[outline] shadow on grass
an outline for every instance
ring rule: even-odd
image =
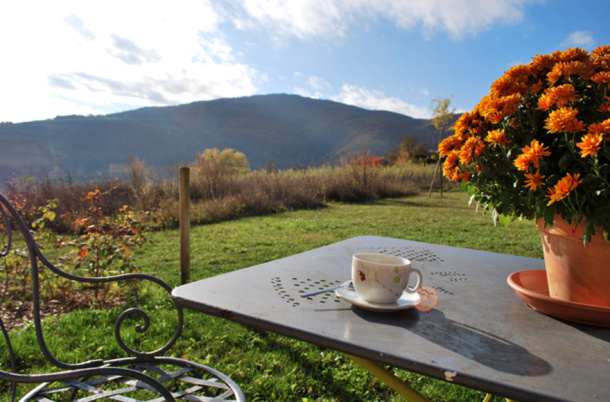
[[[343,378],[352,377],[350,381],[354,381],[352,373],[353,369],[342,369],[341,367],[346,361],[351,362],[347,357],[335,358],[329,361],[320,356],[324,349],[309,345],[301,348],[300,342],[281,337],[281,336],[256,329],[250,330],[264,340],[263,345],[258,344],[259,352],[263,354],[272,352],[279,353],[289,359],[294,365],[299,367],[301,372],[305,373],[309,380],[308,383],[313,383],[320,388],[309,397],[317,398],[316,394],[330,395],[338,401],[368,401],[370,398],[364,398],[355,394],[353,384]],[[386,391],[380,387],[386,387],[379,382],[380,388],[372,390],[369,384],[356,381],[363,387],[360,392],[369,391],[374,391],[374,397],[389,397],[393,392],[389,387]],[[344,371],[345,376],[337,377],[337,372]],[[338,352],[328,351],[329,354],[343,356]],[[353,363],[366,376],[370,375]],[[316,352],[312,359],[307,353]]]
[[[382,206],[394,206],[403,207],[424,208],[428,208],[432,206],[436,209],[438,208],[443,209],[455,209],[455,203],[460,202],[460,197],[456,196],[461,193],[451,193],[448,195],[444,195],[441,199],[439,196],[424,199],[425,195],[421,194],[396,198],[390,198],[366,201],[367,202],[360,202],[361,205]],[[445,203],[434,202],[436,201],[442,201]]]

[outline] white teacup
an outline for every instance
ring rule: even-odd
[[[422,282],[422,275],[420,271],[411,267],[411,262],[407,259],[401,257],[383,254],[373,253],[359,253],[353,255],[352,264],[352,280],[355,290],[360,298],[370,303],[387,304],[396,302],[401,296],[403,292],[414,293],[421,288]],[[407,288],[408,281],[411,273],[414,273],[417,277],[417,282],[414,287]]]

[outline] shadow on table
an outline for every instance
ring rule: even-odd
[[[384,325],[398,326],[442,347],[476,362],[496,370],[510,374],[528,376],[539,376],[547,374],[553,370],[550,364],[542,358],[532,354],[522,347],[514,343],[473,327],[447,319],[441,311],[433,310],[423,313],[414,310],[410,310],[386,315],[382,315],[354,308],[354,312],[364,320]],[[398,315],[404,316],[405,320],[395,320]]]
[[[574,323],[566,321],[562,321],[567,325],[572,327],[579,331],[608,343],[610,343],[610,327],[605,327]]]

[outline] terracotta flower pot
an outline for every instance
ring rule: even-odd
[[[541,233],[550,296],[556,298],[568,301],[600,306],[610,306],[610,242],[606,242],[603,237],[601,228],[597,229],[592,241],[583,245],[582,236],[584,227],[582,223],[575,228],[560,217],[556,216],[552,227],[545,227],[543,219],[538,220],[537,227]]]

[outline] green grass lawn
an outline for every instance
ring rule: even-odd
[[[365,235],[383,236],[532,257],[542,258],[542,251],[539,235],[533,221],[515,221],[507,227],[494,226],[490,214],[468,206],[468,197],[465,193],[450,192],[440,199],[436,193],[430,198],[425,195],[376,201],[364,204],[350,204],[334,203],[323,209],[287,212],[269,216],[248,218],[202,226],[196,226],[191,229],[191,255],[192,281],[305,251],[356,236]],[[173,285],[179,284],[179,231],[156,232],[151,238],[154,243],[138,251],[138,262],[144,271],[156,272]]]
[[[383,200],[362,204],[332,204],[322,209],[296,211],[193,227],[191,231],[191,255],[192,281],[205,278],[305,251],[355,236],[366,235],[384,236],[540,258],[542,254],[539,235],[533,222],[515,222],[508,227],[494,227],[490,214],[476,213],[474,207],[470,208],[466,194],[451,192],[440,199],[436,193],[429,199],[426,194],[410,197]],[[184,333],[172,351],[178,356],[186,356],[224,371],[241,385],[249,401],[305,401],[322,400],[341,401],[402,400],[395,392],[374,378],[342,354],[281,336],[248,328],[226,320],[193,312],[186,312]],[[117,313],[92,310],[77,312],[47,322],[51,350],[57,350],[68,359],[77,361],[91,355],[113,356],[119,352],[113,347],[112,326]],[[152,243],[137,251],[137,261],[144,271],[159,276],[174,286],[179,285],[179,231],[164,231],[151,234]],[[396,374],[432,400],[445,401],[483,400],[484,394],[441,381],[431,379],[401,370],[394,370]],[[35,357],[32,327],[18,334],[16,347],[20,352],[19,358],[32,364],[25,370],[42,371],[50,369],[40,366],[43,359]],[[175,319],[171,312],[161,313],[163,304],[155,298],[146,298],[149,307],[156,310],[151,337],[168,333]]]

